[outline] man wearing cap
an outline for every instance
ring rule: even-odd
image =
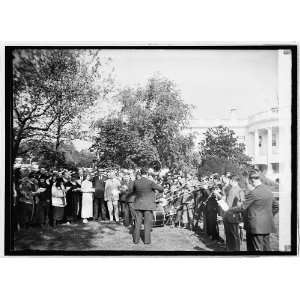
[[[270,242],[270,233],[275,232],[275,229],[273,217],[278,211],[278,204],[275,200],[271,191],[261,182],[259,173],[256,171],[252,171],[249,175],[249,184],[254,188],[246,195],[244,203],[240,207],[244,212],[244,226],[246,231],[247,247],[247,251],[271,251]],[[235,210],[239,210],[238,208]]]

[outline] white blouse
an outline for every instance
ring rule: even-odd
[[[91,181],[85,180],[84,180],[81,185],[81,191],[84,193],[92,193],[96,190],[93,187],[93,185]]]
[[[52,206],[61,207],[65,207],[66,205],[65,195],[64,191],[60,188],[57,188],[54,183],[52,187]]]

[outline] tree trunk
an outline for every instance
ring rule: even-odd
[[[61,128],[61,123],[60,125],[61,117],[59,113],[57,124],[56,140],[55,147],[55,151],[56,153],[54,165],[56,166],[57,164],[57,159],[58,149],[60,145],[61,140],[60,142]]]
[[[13,166],[18,155],[19,148],[21,140],[16,140],[18,141],[14,142],[12,153],[11,159]]]
[[[12,164],[16,163],[15,162],[16,157],[17,158],[21,141],[22,141],[22,136],[24,129],[25,124],[20,127],[17,135],[15,136],[17,137],[13,137],[13,143],[12,160]]]

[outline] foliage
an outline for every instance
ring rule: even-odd
[[[74,160],[76,161],[76,166],[81,167],[86,167],[84,168],[92,167],[95,163],[97,159],[97,156],[93,153],[87,150],[84,150],[80,151]]]
[[[150,141],[146,139],[141,139],[137,131],[131,129],[128,125],[118,118],[113,119],[109,119],[98,123],[99,134],[96,139],[94,145],[90,148],[97,153],[98,158],[98,167],[114,167],[118,166],[128,168],[139,166],[143,166],[152,161],[157,159],[158,156],[156,151],[151,145]]]
[[[25,153],[22,157],[26,159],[27,158],[33,158],[34,162],[38,157],[38,162],[41,167],[67,167],[71,169],[74,169],[78,167],[91,167],[95,162],[96,158],[95,154],[87,150],[83,150],[78,152],[72,144],[62,142],[58,150],[57,151],[55,147],[55,143],[45,140],[41,141],[37,140],[31,140],[21,145],[21,151]]]
[[[55,165],[59,167],[64,166],[66,163],[66,159],[62,151],[56,151],[53,143],[45,140],[41,141],[33,139],[30,139],[32,140],[26,142],[21,145],[20,150],[23,153],[25,153],[21,156],[24,158],[33,158],[35,161],[37,157],[38,158],[38,162],[41,167],[52,167]]]
[[[229,172],[233,174],[240,175],[242,175],[245,170],[245,166],[241,166],[235,161],[224,158],[214,157],[209,157],[211,158],[206,158],[202,163],[199,169],[200,174],[203,175],[210,175],[215,173],[222,174]]]
[[[238,141],[233,130],[226,127],[220,126],[215,128],[210,128],[206,131],[204,140],[200,142],[201,151],[200,151],[202,162],[199,172],[204,175],[208,174],[217,173],[222,174],[226,172],[229,172],[240,175],[251,168],[250,164],[251,158],[245,154],[245,145],[237,142]]]
[[[180,131],[186,126],[190,113],[190,106],[184,103],[179,92],[176,88],[175,83],[165,78],[156,76],[149,79],[145,87],[140,87],[136,89],[128,88],[121,91],[117,97],[122,105],[121,116],[126,123],[131,132],[136,132],[142,141],[146,141],[150,145],[145,148],[151,146],[157,152],[158,158],[162,166],[171,168],[180,167],[187,162],[186,158],[191,154],[191,150],[193,146],[193,141],[191,136],[184,137]]]
[[[98,89],[95,83],[99,78],[100,74],[101,64],[98,54],[98,50],[91,50],[84,53],[79,50],[71,49],[53,49],[49,50],[41,49],[15,50],[13,54],[13,96],[14,125],[13,129],[14,141],[13,145],[14,159],[19,153],[21,143],[33,139],[45,140],[43,139],[55,140],[55,148],[58,149],[59,145],[64,138],[75,132],[71,126],[73,122],[80,113],[93,104],[98,94]]]

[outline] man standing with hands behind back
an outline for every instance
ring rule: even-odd
[[[144,218],[144,244],[151,244],[151,232],[153,215],[153,211],[156,210],[155,197],[155,190],[160,191],[158,192],[163,192],[163,187],[157,184],[153,181],[147,178],[147,173],[146,169],[141,169],[141,178],[136,180],[133,185],[133,192],[135,193],[136,197],[134,205],[135,213],[135,225],[133,239],[134,243],[138,245],[140,238],[140,232],[143,216]]]

